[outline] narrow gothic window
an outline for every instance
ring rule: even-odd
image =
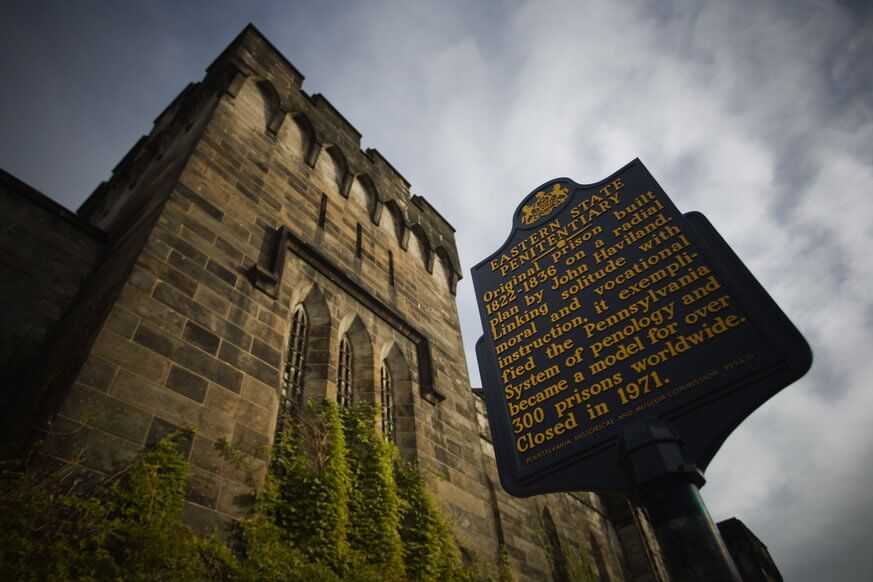
[[[322,195],[319,212],[318,225],[319,228],[324,228],[325,224],[328,199],[326,194],[322,193]]]
[[[389,283],[391,286],[395,286],[395,277],[394,264],[393,253],[390,251],[388,251],[388,261]]]
[[[553,573],[555,582],[565,582],[570,580],[566,558],[562,547],[557,529],[550,512],[548,508],[544,507],[542,511],[542,523],[544,530],[547,554]]]
[[[356,257],[361,259],[362,255],[362,228],[360,224],[356,224]]]
[[[303,375],[304,359],[307,336],[308,323],[306,313],[302,306],[298,306],[294,312],[292,318],[286,359],[283,374],[280,396],[279,427],[277,432],[281,432],[292,415],[298,410],[301,403],[303,390]]]
[[[347,335],[344,335],[340,343],[338,368],[337,383],[337,401],[340,407],[349,407],[352,402],[352,374],[353,356],[350,343]]]
[[[390,442],[396,442],[396,433],[395,424],[396,420],[394,406],[394,386],[391,374],[387,366],[383,363],[381,371],[382,434],[385,439]]]

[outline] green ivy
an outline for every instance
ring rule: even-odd
[[[397,464],[396,476],[402,500],[401,521],[401,534],[404,544],[404,558],[409,579],[424,581],[456,580],[470,577],[464,572],[460,560],[460,554],[447,523],[439,511],[433,498],[426,488],[422,474],[414,464]]]
[[[274,448],[273,467],[259,501],[258,510],[283,530],[290,544],[302,552],[307,561],[326,565],[341,576],[346,572],[349,556],[348,538],[350,478],[342,423],[335,403],[326,401],[321,404],[308,406],[300,416],[296,431],[284,431],[279,437]]]
[[[396,447],[382,439],[375,431],[375,409],[369,405],[363,404],[342,411],[345,438],[347,443],[347,458],[351,480],[348,504],[350,521],[348,531],[348,541],[357,559],[372,568],[381,580],[390,581],[406,579],[403,558],[403,546],[400,535],[400,499],[394,474],[394,468],[399,458]]]
[[[81,496],[73,492],[75,481],[64,469],[47,477],[25,473],[3,475],[0,509],[5,523],[0,534],[0,578],[18,580],[73,579],[120,579],[131,580],[176,577],[186,578],[223,577],[234,560],[223,544],[217,545],[215,538],[198,538],[178,519],[183,506],[188,466],[172,442],[161,442],[122,473],[107,481],[90,496]]]
[[[599,579],[595,565],[588,551],[580,540],[575,550],[569,550],[558,539],[550,539],[541,517],[537,529],[538,536],[545,551],[551,569],[555,576],[573,582],[595,582]]]
[[[0,507],[5,525],[0,530],[0,579],[22,581],[56,579],[101,580],[199,580],[363,582],[412,580],[421,582],[490,579],[461,564],[459,549],[417,466],[400,462],[396,447],[384,441],[375,429],[375,410],[367,404],[341,410],[332,401],[308,405],[276,440],[272,452],[272,467],[263,488],[257,492],[255,510],[249,518],[240,521],[235,538],[227,540],[215,535],[199,537],[181,521],[189,466],[172,441],[159,443],[124,470],[84,495],[70,465],[49,475],[6,471],[0,474]],[[222,442],[219,451],[228,461],[245,460],[228,442]],[[499,580],[511,580],[504,546],[499,555]]]
[[[510,559],[508,549],[505,543],[500,543],[498,547],[498,578],[500,582],[513,582],[514,578],[510,566]]]

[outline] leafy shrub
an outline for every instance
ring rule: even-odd
[[[214,580],[318,582],[439,581],[474,580],[474,570],[463,566],[453,536],[416,465],[401,463],[395,446],[384,441],[375,430],[374,409],[369,404],[341,410],[331,401],[305,407],[293,427],[279,434],[272,450],[272,469],[257,496],[254,513],[240,522],[234,539],[195,535],[179,518],[184,505],[189,466],[171,440],[160,442],[138,460],[85,495],[75,478],[75,462],[51,474],[7,471],[0,474],[0,510],[5,524],[0,530],[0,579],[22,581],[56,579],[105,580]],[[220,445],[222,456],[230,462],[243,458],[227,441]],[[501,581],[508,565],[501,562]]]

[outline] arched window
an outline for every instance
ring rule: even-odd
[[[547,507],[543,507],[542,514],[542,521],[545,539],[547,555],[553,573],[553,577],[556,582],[566,582],[570,580],[569,576],[566,558],[560,540],[556,526],[549,510]]]
[[[393,443],[396,442],[396,423],[394,389],[394,383],[389,369],[384,361],[381,370],[381,399],[382,413],[381,417],[382,425],[382,435],[388,441]]]
[[[397,445],[402,459],[410,460],[415,459],[417,455],[415,413],[412,380],[409,363],[400,345],[393,342],[388,346],[384,346],[381,356],[382,367],[388,374],[388,378],[382,377],[382,407],[390,400],[389,410],[382,409],[382,423],[389,419],[390,424],[390,441]],[[385,380],[391,385],[386,398],[385,394]],[[383,433],[388,438],[386,428],[383,424]]]
[[[303,391],[303,378],[304,364],[308,327],[308,318],[302,305],[297,307],[292,316],[291,327],[288,343],[287,355],[283,372],[281,389],[278,427],[277,432],[281,432],[290,418],[300,407]]]
[[[337,401],[340,407],[349,407],[352,403],[352,381],[353,355],[350,342],[347,335],[343,335],[339,348],[339,358],[337,376]]]
[[[601,582],[611,582],[611,578],[608,571],[602,550],[601,550],[600,545],[593,532],[589,531],[589,536],[591,543],[592,552]]]

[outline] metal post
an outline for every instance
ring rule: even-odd
[[[628,478],[636,501],[646,510],[673,582],[742,582],[738,572],[699,494],[699,489],[705,482],[702,473],[692,464],[688,463],[684,455],[682,440],[673,428],[654,417],[642,417],[624,426],[619,442],[619,462]]]

